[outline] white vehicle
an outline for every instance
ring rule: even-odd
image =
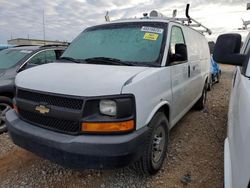
[[[229,107],[228,118],[228,134],[225,140],[224,149],[224,174],[225,188],[246,188],[250,186],[249,182],[250,180],[250,147],[249,149],[250,141],[250,123],[249,125],[250,119],[250,76],[250,64],[249,60],[250,50],[250,35],[249,33],[240,53],[241,40],[241,36],[238,34],[225,34],[218,37],[214,53],[214,57],[218,62],[226,64],[236,65],[237,67],[233,78],[231,94]]]
[[[195,105],[198,109],[202,109],[206,100],[206,95],[210,64],[210,57],[208,44],[203,34],[174,19],[168,19],[160,17],[151,17],[146,15],[140,19],[119,20],[87,28],[73,41],[62,56],[62,63],[54,63],[41,66],[22,72],[16,77],[16,102],[15,111],[10,111],[6,116],[8,129],[14,143],[34,153],[68,167],[75,168],[106,168],[123,167],[133,162],[143,173],[152,174],[156,173],[161,167],[166,154],[170,129]]]

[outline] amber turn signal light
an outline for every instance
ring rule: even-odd
[[[104,132],[102,133],[109,132],[124,132],[133,130],[135,125],[134,120],[128,120],[130,121],[116,122],[93,122],[86,122],[82,123],[82,131],[85,132],[94,132],[99,133]]]

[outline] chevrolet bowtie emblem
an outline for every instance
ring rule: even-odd
[[[50,109],[43,105],[38,105],[40,106],[36,106],[35,110],[42,114],[49,113]]]

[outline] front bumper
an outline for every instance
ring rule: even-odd
[[[42,157],[50,160],[63,166],[76,169],[110,169],[124,167],[139,159],[145,150],[145,145],[148,133],[148,127],[146,127],[125,135],[80,135],[74,136],[55,132],[35,126],[31,124],[21,120],[13,110],[11,110],[6,115],[6,123],[10,136],[15,144]]]

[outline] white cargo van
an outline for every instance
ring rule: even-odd
[[[250,139],[249,135],[250,129],[249,123],[250,119],[249,117],[250,111],[249,105],[250,101],[250,64],[249,60],[250,54],[250,33],[249,33],[241,49],[241,34],[224,34],[219,36],[216,43],[215,48],[215,52],[214,56],[217,61],[221,63],[233,65],[237,66],[233,77],[231,93],[229,106],[228,119],[228,134],[224,144],[224,178],[225,182],[224,187],[227,188],[243,188],[250,187],[250,148],[249,150]]]
[[[14,143],[36,154],[68,167],[75,168],[114,168],[123,167],[132,163],[144,173],[154,174],[161,168],[167,149],[170,129],[195,105],[198,109],[202,109],[206,100],[206,94],[210,63],[210,57],[208,44],[203,34],[180,22],[176,19],[169,19],[144,15],[141,19],[120,20],[87,28],[72,42],[63,55],[60,63],[52,63],[21,72],[16,78],[16,85],[15,110],[8,112],[6,116],[8,129]]]

